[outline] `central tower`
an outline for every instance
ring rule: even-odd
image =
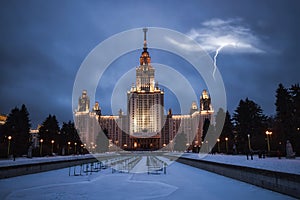
[[[131,148],[134,149],[156,149],[160,148],[161,144],[160,145],[161,130],[163,125],[164,107],[164,92],[159,88],[157,83],[155,83],[155,70],[151,63],[151,58],[148,51],[147,42],[147,28],[143,28],[144,36],[144,40],[143,51],[140,57],[140,65],[136,69],[136,85],[133,85],[130,90],[127,94],[128,100],[129,129],[130,134]]]

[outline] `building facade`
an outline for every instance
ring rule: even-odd
[[[113,144],[122,149],[129,150],[155,150],[163,148],[171,149],[177,133],[184,133],[186,136],[186,143],[187,147],[201,145],[201,138],[205,119],[209,119],[210,123],[213,123],[213,116],[214,112],[211,104],[211,100],[207,91],[203,90],[199,103],[199,108],[196,102],[192,102],[190,113],[185,115],[173,115],[171,108],[165,116],[164,111],[164,92],[155,81],[155,69],[151,64],[151,58],[147,46],[147,41],[146,37],[147,29],[143,29],[144,33],[144,42],[143,49],[139,61],[139,65],[136,69],[136,82],[127,93],[127,114],[124,114],[121,109],[118,116],[107,116],[102,114],[98,102],[90,112],[90,104],[87,92],[84,90],[78,102],[78,108],[75,113],[75,124],[83,142],[88,147],[95,143],[96,136],[101,130],[105,130],[111,146]]]
[[[101,131],[101,129],[99,125],[99,116],[101,115],[100,110],[99,104],[100,103],[96,102],[92,110],[90,110],[90,102],[89,97],[86,90],[83,90],[82,94],[79,98],[78,103],[78,109],[74,112],[75,118],[75,125],[79,135],[86,149],[90,150],[91,152],[95,147],[97,134]]]
[[[129,125],[130,147],[137,149],[149,149],[154,148],[156,149],[160,147],[160,140],[162,132],[164,111],[164,93],[158,86],[155,82],[155,70],[151,63],[151,58],[147,49],[147,44],[146,35],[147,29],[144,29],[144,44],[143,51],[140,57],[140,65],[136,69],[136,85],[131,87],[130,91],[127,92],[127,101],[128,109]]]

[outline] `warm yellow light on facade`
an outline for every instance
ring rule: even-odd
[[[52,145],[55,141],[53,140],[51,140]]]
[[[8,140],[11,140],[12,138],[12,136],[8,136]]]
[[[40,142],[43,143],[43,139],[40,139]]]
[[[228,138],[226,136],[225,140],[228,141]]]

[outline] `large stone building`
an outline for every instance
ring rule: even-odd
[[[89,150],[91,150],[95,148],[95,142],[97,134],[99,133],[101,129],[98,122],[99,122],[99,116],[101,115],[99,105],[96,101],[95,105],[91,111],[90,108],[90,101],[86,90],[84,90],[79,98],[78,104],[78,108],[75,113],[75,125],[82,141],[85,145],[85,147]]]
[[[151,66],[151,58],[147,50],[147,46],[146,33],[147,29],[144,29],[144,44],[143,51],[140,57],[140,65],[136,69],[136,86],[132,86],[130,92],[129,90],[127,94],[128,98],[128,108],[127,106],[129,121],[129,131],[130,141],[131,147],[141,149],[149,149],[153,148],[157,149],[161,146],[160,142],[161,138],[163,124],[164,108],[164,93],[158,86],[155,82],[155,70],[153,66]]]
[[[151,64],[151,58],[148,51],[146,36],[147,29],[143,29],[144,33],[144,42],[143,51],[140,57],[139,65],[136,69],[136,84],[131,87],[127,94],[127,114],[124,114],[121,109],[117,116],[107,116],[102,114],[97,101],[94,107],[90,112],[90,104],[87,91],[83,91],[78,103],[78,108],[75,114],[75,124],[83,142],[87,148],[94,148],[96,138],[101,130],[105,130],[111,145],[113,144],[123,149],[134,150],[154,150],[164,148],[172,149],[173,141],[177,133],[182,133],[186,134],[186,143],[187,147],[201,145],[201,138],[205,119],[209,119],[212,124],[214,111],[213,111],[210,97],[207,91],[203,90],[199,103],[199,109],[196,102],[192,102],[190,113],[185,115],[173,115],[171,108],[165,116],[164,111],[164,91],[160,89],[155,79],[155,69]]]

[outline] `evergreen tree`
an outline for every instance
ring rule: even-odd
[[[28,148],[30,144],[30,127],[31,127],[28,110],[27,109],[25,105],[23,104],[21,108],[22,109],[16,108],[12,109],[11,113],[8,116],[6,122],[3,127],[3,133],[6,137],[4,138],[8,138],[8,136],[12,136],[11,143],[11,151],[14,155],[18,156],[22,155],[27,154]]]
[[[225,124],[225,118],[226,114],[222,108],[220,108],[217,113],[216,115],[215,122],[216,122],[215,126],[216,134],[218,134],[220,136],[222,132],[223,128],[223,127]]]
[[[59,141],[59,133],[60,129],[55,115],[53,115],[53,116],[49,114],[49,115],[42,124],[42,125],[39,129],[39,137],[40,141],[42,138],[43,142],[43,153],[46,154],[51,154],[52,149],[52,145],[51,141],[53,140],[56,147],[57,141]]]
[[[299,154],[300,154],[300,142],[299,144],[300,138],[300,89],[299,84],[295,84],[293,85],[292,85],[289,91],[291,96],[292,108],[292,117],[291,122],[292,120],[291,126],[292,124],[291,131],[291,142],[293,146],[295,151]]]
[[[223,129],[221,135],[222,138],[228,137],[230,140],[234,140],[234,136],[233,131],[234,128],[231,117],[229,112],[227,111],[225,116],[225,120]]]
[[[220,137],[220,141],[222,145],[222,150],[223,148],[225,153],[226,145],[225,138],[229,139],[227,141],[229,151],[231,151],[231,150],[235,144],[235,148],[237,148],[237,140],[235,136],[233,131],[234,129],[233,123],[229,112],[227,111],[225,115],[225,119],[224,126],[221,133]]]
[[[226,152],[226,146],[225,139],[227,136],[228,140],[228,147],[233,147],[234,144],[236,144],[235,137],[233,133],[234,129],[233,123],[229,112],[227,110],[226,114],[222,108],[220,108],[217,113],[216,116],[216,122],[215,126],[217,137],[215,141],[218,139],[219,139],[219,143],[220,144],[216,143],[214,148],[216,152],[218,148],[218,145],[220,145],[220,149],[222,152]]]
[[[236,110],[235,111],[234,116],[233,118],[236,125],[237,136],[238,144],[241,148],[242,146],[245,152],[246,151],[248,147],[247,148],[248,135],[250,136],[251,144],[252,149],[265,149],[265,132],[267,127],[265,122],[266,120],[266,116],[262,114],[262,109],[254,102],[246,98],[244,102],[244,100],[240,100],[239,104]]]
[[[275,101],[276,109],[275,130],[275,134],[277,134],[277,137],[279,141],[278,144],[279,144],[278,149],[284,152],[285,152],[285,144],[287,140],[291,140],[292,138],[293,126],[292,97],[289,91],[281,84],[280,83],[276,91],[276,103]],[[291,141],[291,142],[294,147],[294,141]]]
[[[210,125],[210,120],[207,118],[206,117],[203,124],[203,128],[202,137],[201,135],[202,143],[205,139],[206,135],[208,132]]]
[[[73,150],[71,152],[76,154],[80,151],[80,147],[82,143],[79,136],[77,131],[73,122],[69,121],[68,123],[63,122],[63,125],[60,132],[59,143],[62,148],[70,148],[69,147]],[[70,142],[70,146],[68,143]],[[76,147],[76,151],[75,153],[75,149]],[[68,144],[68,147],[67,146]]]

